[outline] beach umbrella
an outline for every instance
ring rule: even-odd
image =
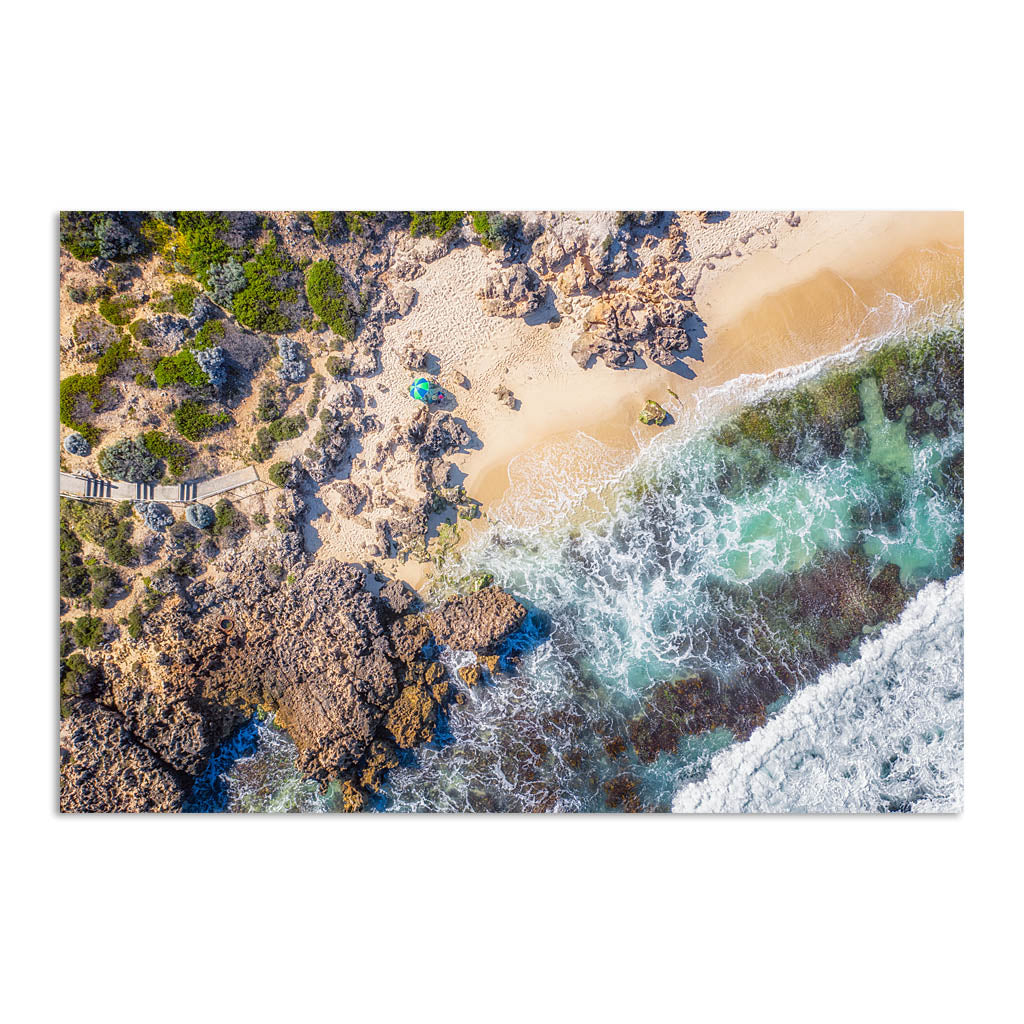
[[[415,399],[428,403],[434,400],[438,394],[434,384],[426,378],[421,377],[414,381],[409,390],[410,395]]]

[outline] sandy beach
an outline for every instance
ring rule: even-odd
[[[765,215],[737,213],[714,225],[696,225],[687,240],[698,279],[693,298],[704,328],[685,361],[672,370],[653,365],[614,370],[598,362],[583,370],[569,353],[580,328],[577,318],[565,315],[556,327],[482,317],[473,299],[474,263],[480,251],[456,251],[430,268],[437,280],[423,281],[418,305],[431,319],[422,333],[440,362],[442,384],[447,368],[457,366],[473,382],[470,392],[455,389],[459,410],[481,445],[460,460],[467,492],[482,503],[487,516],[525,524],[551,515],[561,495],[576,495],[606,479],[666,429],[683,429],[707,393],[741,378],[767,374],[836,353],[851,344],[912,325],[963,299],[963,215],[944,212],[800,212],[800,223],[745,238]],[[676,427],[641,427],[636,417],[647,397],[660,401],[672,414]],[[496,402],[491,391],[496,382],[509,386],[522,404],[514,411]],[[414,586],[423,582],[426,566],[411,562],[395,569]],[[503,499],[512,487],[516,496],[515,508]],[[475,531],[463,528],[463,541]]]

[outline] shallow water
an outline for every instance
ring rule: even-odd
[[[676,792],[690,792],[725,755],[752,746],[764,729],[748,741],[723,726],[683,737],[653,760],[634,745],[637,721],[654,712],[658,684],[699,673],[714,691],[727,695],[750,692],[768,710],[769,728],[786,717],[791,695],[817,680],[836,659],[855,663],[860,644],[824,650],[821,621],[800,618],[800,581],[811,578],[850,557],[866,557],[870,577],[892,561],[908,593],[951,576],[955,541],[962,532],[962,484],[949,469],[963,449],[962,414],[958,402],[936,405],[944,380],[928,362],[915,372],[915,404],[931,403],[934,424],[908,409],[896,422],[885,418],[878,378],[867,376],[857,386],[863,418],[839,454],[814,427],[801,433],[795,450],[778,459],[760,442],[725,443],[716,426],[665,434],[572,522],[561,515],[544,531],[495,523],[465,551],[460,573],[484,568],[531,609],[525,629],[509,641],[505,654],[518,662],[515,673],[472,691],[465,705],[452,708],[435,744],[418,750],[392,775],[378,809],[400,811],[669,809]],[[231,810],[329,809],[333,801],[318,796],[290,770],[288,738],[261,724],[254,753],[236,760],[225,776]],[[901,790],[881,809],[915,802]],[[850,795],[850,809],[875,809],[875,804]],[[793,806],[818,808],[806,792]]]

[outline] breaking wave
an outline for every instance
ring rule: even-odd
[[[960,812],[963,802],[963,575],[943,583],[933,582],[920,591],[897,622],[886,627],[878,637],[863,644],[857,661],[828,670],[817,683],[797,694],[780,713],[743,743],[718,752],[705,779],[681,787],[672,803],[675,812]]]

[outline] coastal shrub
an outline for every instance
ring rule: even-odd
[[[90,597],[90,602],[94,609],[102,609],[106,606],[111,596],[122,584],[121,577],[114,569],[107,565],[95,562],[88,567],[88,573],[92,586]]]
[[[210,384],[216,391],[220,391],[228,381],[228,371],[226,353],[220,346],[200,349],[196,354],[195,358],[201,370],[207,375]]]
[[[119,297],[102,299],[97,306],[97,310],[104,319],[116,326],[125,326],[133,319],[133,312],[137,305],[137,301],[127,296],[117,296]]]
[[[159,532],[174,523],[174,516],[166,506],[154,501],[136,501],[133,507],[145,526],[152,531]]]
[[[196,286],[190,283],[178,283],[171,286],[171,298],[174,309],[183,316],[188,317],[192,315],[195,302],[201,292]]]
[[[214,510],[209,505],[198,502],[189,505],[186,511],[186,519],[188,523],[197,529],[205,530],[213,526],[216,518]]]
[[[230,229],[230,221],[222,212],[180,211],[176,217],[179,236],[175,256],[184,263],[206,288],[210,287],[209,271],[213,265],[226,263],[233,255],[231,248],[220,234]]]
[[[202,403],[189,399],[180,403],[174,413],[175,425],[181,435],[191,441],[198,441],[221,426],[230,422],[231,418],[228,412],[208,413]]]
[[[160,359],[154,370],[154,377],[158,387],[165,388],[178,384],[185,384],[191,387],[200,388],[210,384],[210,378],[198,361],[197,356],[187,348],[177,353]]]
[[[77,559],[62,557],[60,565],[59,584],[59,592],[62,597],[71,598],[83,597],[89,593],[91,584],[88,571]]]
[[[351,371],[351,361],[337,356],[329,356],[326,362],[326,369],[329,374],[337,380]]]
[[[514,237],[520,227],[519,218],[499,212],[476,211],[471,213],[473,227],[477,234],[481,243],[485,248],[492,249],[501,246]]]
[[[210,295],[216,303],[225,308],[231,307],[234,296],[246,286],[246,277],[242,264],[233,257],[221,263],[216,263],[210,266],[207,276],[207,288]]]
[[[247,527],[244,515],[236,509],[227,498],[221,498],[214,507],[215,519],[210,531],[214,536],[219,537],[237,538],[246,532]]]
[[[269,469],[269,477],[272,483],[279,487],[285,487],[291,479],[292,471],[292,467],[290,463],[285,461],[277,461]]]
[[[328,239],[334,229],[336,214],[334,211],[317,211],[310,214],[315,236],[320,241],[324,241]]]
[[[280,282],[283,277],[298,269],[286,253],[279,252],[276,238],[271,238],[254,257],[243,264],[246,286],[234,295],[233,308],[238,322],[247,327],[272,333],[281,333],[291,326],[289,319],[281,310],[282,304],[293,302],[298,298],[295,287],[281,287]]]
[[[89,455],[91,450],[89,443],[80,433],[73,432],[65,437],[63,444],[65,451],[69,454],[81,457],[85,457]]]
[[[103,621],[97,617],[86,615],[76,619],[72,626],[72,636],[76,645],[85,648],[93,648],[98,647],[103,637],[104,627]]]
[[[335,333],[349,340],[354,339],[356,324],[350,301],[346,293],[344,278],[332,260],[322,260],[312,263],[306,274],[306,292],[310,307]]]
[[[361,236],[372,221],[379,217],[378,211],[345,211],[344,218],[346,229],[351,236]]]
[[[293,439],[301,435],[308,428],[308,421],[301,412],[293,416],[282,417],[273,421],[266,429],[275,442]]]
[[[250,459],[255,462],[262,462],[267,460],[273,453],[276,443],[271,436],[268,428],[262,427],[257,432],[250,449]]]
[[[170,246],[177,233],[173,225],[156,215],[151,215],[144,219],[140,227],[140,234],[147,244],[151,252],[167,257],[171,255]]]
[[[76,259],[83,262],[99,257],[109,260],[121,259],[141,252],[143,247],[142,239],[126,222],[122,215],[102,212],[63,211],[59,217],[59,244]]]
[[[429,234],[436,238],[440,238],[453,228],[459,224],[466,215],[464,211],[417,211],[409,213],[410,219],[409,231],[414,237]]]
[[[155,458],[164,460],[169,471],[174,475],[180,477],[184,472],[191,455],[190,450],[183,444],[169,437],[160,430],[152,430],[141,435],[141,439],[146,448]]]
[[[133,348],[130,337],[119,332],[117,339],[110,344],[97,361],[95,375],[102,379],[111,376],[117,372],[124,363],[138,357],[138,352]]]
[[[143,616],[140,608],[137,604],[132,607],[123,621],[126,627],[128,635],[132,639],[138,639],[142,636]]]
[[[256,411],[256,416],[259,421],[269,422],[280,417],[283,413],[281,390],[275,382],[267,381],[262,384]]]
[[[158,479],[158,460],[149,450],[141,438],[124,438],[99,452],[98,457],[99,468],[104,475],[111,478],[131,482],[144,482]]]
[[[98,411],[102,404],[103,379],[95,375],[75,374],[61,380],[59,390],[59,417],[61,423],[79,433],[91,444],[95,444],[99,437],[100,432],[97,428],[85,422],[79,414],[79,406],[82,399],[87,400],[92,411]]]
[[[223,339],[226,333],[223,321],[219,320],[207,320],[199,329],[193,339],[186,344],[194,351],[200,351],[218,346],[219,341]]]
[[[279,374],[282,379],[293,382],[300,382],[305,380],[308,373],[302,346],[292,339],[283,337],[278,340],[278,352],[281,362]]]

